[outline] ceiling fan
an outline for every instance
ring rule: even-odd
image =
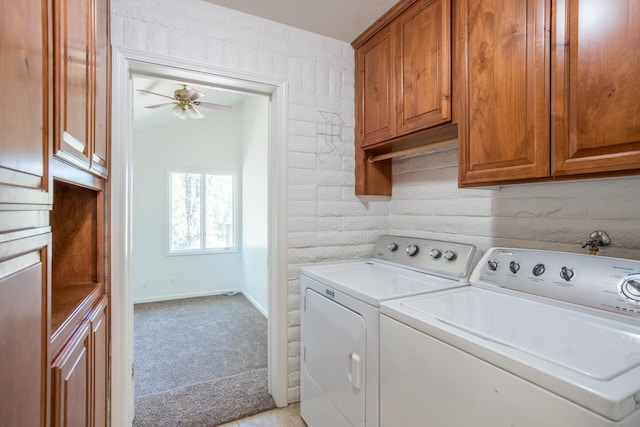
[[[174,97],[142,89],[136,89],[139,91],[171,99],[173,101],[164,103],[146,106],[145,108],[154,109],[166,106],[173,105],[172,111],[178,118],[183,120],[190,116],[193,119],[200,119],[205,116],[195,107],[201,107],[215,109],[225,111],[230,111],[233,107],[219,104],[198,101],[204,94],[194,89],[189,89],[184,83],[181,88],[174,91]]]

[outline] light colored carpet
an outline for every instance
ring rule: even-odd
[[[211,427],[273,408],[275,404],[267,389],[267,320],[242,294],[230,296],[213,296],[135,305],[134,326],[135,378],[134,382],[135,408],[134,427]]]

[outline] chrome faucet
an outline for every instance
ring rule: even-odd
[[[590,255],[597,255],[599,250],[598,246],[606,246],[610,244],[610,239],[608,235],[605,231],[601,230],[596,230],[590,234],[589,240],[586,241],[582,248],[589,247],[589,251]]]

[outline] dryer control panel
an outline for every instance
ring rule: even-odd
[[[488,286],[497,286],[530,294],[640,318],[640,261],[573,253],[515,248],[492,248],[485,255],[473,272],[470,280],[472,284]]]

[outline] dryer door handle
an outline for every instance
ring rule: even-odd
[[[362,366],[362,362],[360,356],[356,353],[351,353],[348,355],[349,363],[349,370],[348,377],[353,387],[357,390],[361,390],[362,377],[361,370]]]

